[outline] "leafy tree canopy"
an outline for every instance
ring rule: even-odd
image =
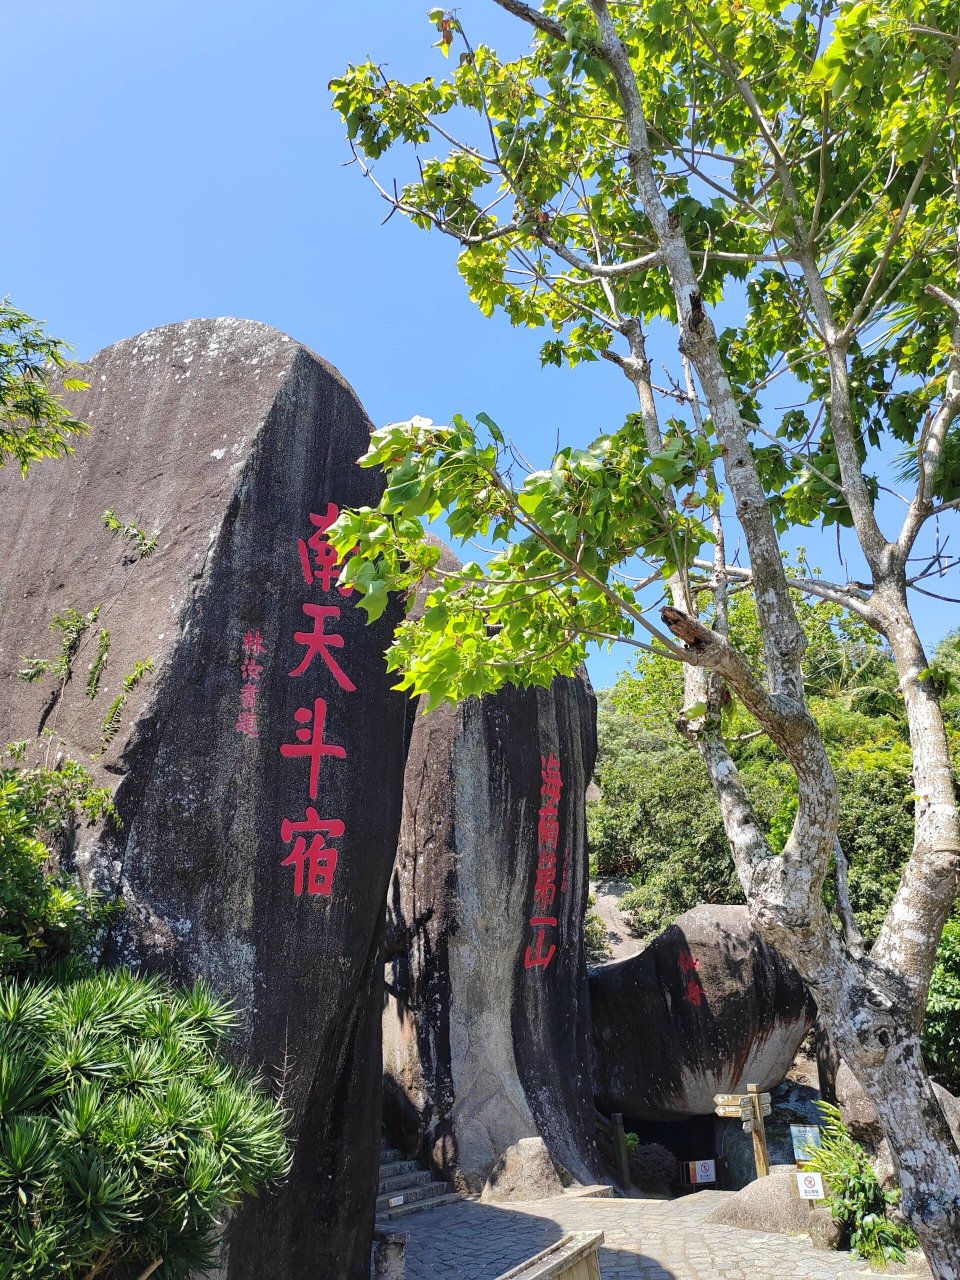
[[[59,395],[50,389],[49,380],[51,369],[69,368],[68,349],[63,342],[46,334],[42,324],[2,299],[0,303],[0,467],[12,457],[25,475],[32,463],[46,458],[61,457],[72,452],[70,438],[87,431],[88,427],[69,412]],[[71,391],[86,390],[89,384],[74,376],[65,376],[62,381],[63,388]]]
[[[718,808],[711,803],[709,775],[698,755],[672,727],[683,706],[682,680],[675,664],[661,657],[641,655],[634,673],[622,676],[613,689],[600,694],[598,780],[601,796],[587,808],[593,875],[627,877],[633,884],[619,903],[640,936],[656,935],[681,913],[701,903],[736,904],[744,901]],[[874,940],[892,900],[913,841],[913,786],[905,716],[891,658],[875,637],[829,604],[800,605],[809,644],[805,656],[808,691],[835,769],[842,802],[838,837],[849,866],[849,895],[863,936]],[[773,846],[783,848],[797,808],[796,778],[742,708],[728,703],[728,738],[757,814]],[[928,1067],[952,1090],[960,1086],[960,919],[955,912],[944,930],[931,983],[923,1045]],[[951,736],[955,766],[960,772],[960,698],[951,692],[957,665],[957,635],[940,642],[931,665],[931,675],[945,690],[945,707],[954,720]],[[741,594],[731,608],[731,633],[746,648],[757,625],[753,600]],[[835,889],[829,880],[824,890],[829,902]]]
[[[905,2],[773,5],[763,0],[655,0],[616,8],[616,22],[638,84],[659,189],[699,268],[700,304],[730,303],[742,316],[720,335],[720,350],[779,529],[818,523],[851,525],[834,441],[830,357],[817,335],[821,286],[848,346],[850,403],[869,496],[876,497],[881,456],[899,447],[915,473],[927,415],[945,391],[955,317],[935,281],[952,279],[956,257],[952,144],[958,57],[951,6],[934,5],[921,24]],[[446,512],[453,536],[480,539],[494,551],[486,563],[441,576],[422,619],[404,625],[390,657],[405,686],[441,701],[572,671],[590,638],[651,638],[642,588],[682,567],[696,586],[701,552],[712,543],[718,449],[710,414],[700,415],[679,367],[662,400],[672,407],[658,448],[651,447],[644,408],[584,448],[563,448],[545,469],[528,469],[485,414],[439,426],[419,418],[377,431],[364,464],[384,467],[389,484],[379,509],[343,517],[339,545],[359,549],[347,572],[373,617],[383,609],[388,587],[412,589],[436,564],[437,552],[422,541],[423,522]],[[514,324],[552,330],[541,351],[546,364],[608,359],[632,376],[645,358],[644,330],[677,319],[675,293],[648,213],[637,197],[627,124],[590,5],[550,0],[532,23],[540,32],[530,53],[507,62],[485,45],[472,46],[453,14],[434,10],[442,51],[463,51],[447,74],[405,85],[371,62],[352,67],[331,86],[357,155],[384,197],[421,227],[441,230],[461,243],[459,266],[473,300],[488,314],[503,310]],[[421,152],[415,178],[400,189],[377,176],[382,156],[406,143]],[[952,460],[960,441],[954,425],[930,483],[939,502],[952,502],[959,494]],[[782,376],[799,389],[800,406],[778,410],[771,389]]]

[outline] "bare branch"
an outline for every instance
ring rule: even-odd
[[[860,930],[852,905],[849,888],[849,871],[848,862],[839,839],[835,843],[834,859],[835,911],[841,926],[844,940],[853,955],[862,956],[865,949],[863,936]]]
[[[497,5],[542,33],[562,43],[567,43],[567,32],[560,23],[537,10],[520,0],[493,0]]]
[[[953,330],[952,351],[945,396],[937,412],[922,434],[919,446],[919,473],[917,487],[896,546],[897,564],[903,567],[923,525],[933,512],[933,488],[942,456],[947,432],[960,413],[960,303],[935,286],[928,285],[926,291],[942,301],[954,311],[958,318]]]

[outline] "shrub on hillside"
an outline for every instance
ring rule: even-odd
[[[55,856],[43,836],[55,846],[69,824],[79,818],[97,817],[111,809],[107,791],[94,787],[91,776],[83,767],[69,761],[61,770],[6,768],[0,770],[0,973],[36,972],[55,961],[82,964],[87,946],[112,910],[82,890],[75,881],[55,869]]]

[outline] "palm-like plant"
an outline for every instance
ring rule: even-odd
[[[188,992],[176,993],[159,980],[112,970],[63,984],[17,978],[0,979],[0,1277],[7,1280],[58,1274],[82,1280],[127,1280],[162,1266],[163,1277],[185,1277],[212,1264],[221,1221],[242,1194],[261,1190],[283,1178],[289,1163],[282,1110],[251,1077],[225,1062],[223,1042],[233,1023],[233,1012],[201,982]]]

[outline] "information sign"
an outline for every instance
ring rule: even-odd
[[[821,1174],[808,1172],[797,1172],[796,1177],[800,1198],[807,1200],[822,1200],[826,1198],[823,1181]]]
[[[716,1182],[716,1169],[714,1160],[699,1160],[701,1161],[691,1162],[690,1167],[691,1182],[695,1184],[703,1184]]]
[[[821,1145],[820,1129],[816,1126],[800,1125],[791,1125],[790,1130],[795,1161],[803,1161],[810,1158],[813,1150]]]

